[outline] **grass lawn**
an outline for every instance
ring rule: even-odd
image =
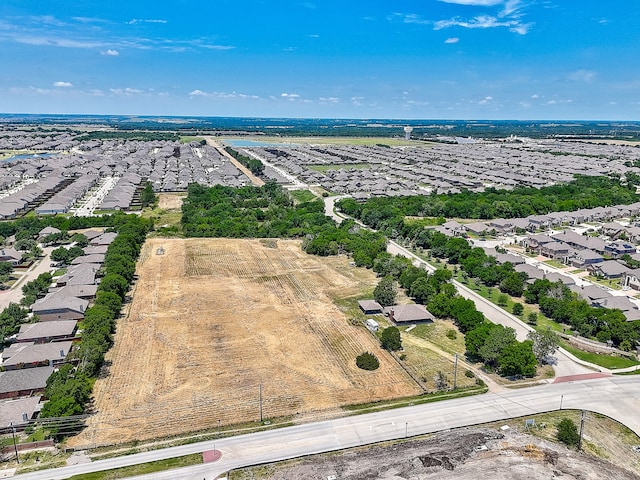
[[[609,355],[597,354],[583,351],[569,345],[565,342],[561,342],[561,347],[580,359],[609,369],[627,368],[636,365],[640,365],[640,362],[628,358]]]
[[[136,465],[98,472],[76,475],[69,477],[69,480],[108,480],[124,478],[152,473],[166,470],[194,465],[203,463],[202,454],[198,453],[189,455]]]
[[[317,200],[318,197],[311,192],[307,190],[293,190],[288,192],[293,199],[297,203],[302,203]]]
[[[545,264],[559,269],[563,269],[567,267],[567,265],[566,265],[561,262],[557,260],[547,260],[543,262]]]

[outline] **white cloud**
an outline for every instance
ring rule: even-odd
[[[145,93],[143,90],[131,88],[128,87],[123,89],[121,88],[113,88],[109,89],[110,92],[115,95],[123,95],[130,96]]]
[[[259,99],[260,97],[255,95],[251,95],[235,92],[207,92],[197,89],[190,92],[189,95],[191,97],[212,98],[217,99]]]
[[[437,21],[434,24],[434,30],[439,30],[456,26],[471,29],[480,29],[502,27],[506,27],[511,31],[522,35],[526,34],[533,25],[532,23],[525,24],[520,22],[520,20],[501,20],[496,17],[488,15],[482,15],[474,17],[470,20],[466,21],[455,18]]]
[[[459,38],[457,37],[449,37],[451,38],[447,38],[444,42],[446,44],[454,44],[459,42]]]
[[[445,3],[450,3],[463,5],[478,6],[493,6],[504,3],[504,0],[438,0]]]
[[[53,83],[54,88],[55,87],[62,88],[68,88],[73,87],[73,84],[70,82],[61,81],[57,81]]]
[[[321,97],[317,100],[321,103],[323,103],[336,104],[340,102],[340,99],[337,97]]]
[[[283,98],[295,99],[300,97],[300,95],[295,93],[281,93],[280,97],[281,96]]]
[[[530,97],[533,99],[537,99],[541,97],[537,94],[534,94]]]
[[[485,105],[492,101],[493,99],[493,97],[491,96],[486,96],[486,97],[479,101],[478,102],[479,105]]]
[[[596,76],[596,72],[589,70],[585,69],[581,69],[576,71],[569,74],[568,79],[575,82],[581,82],[588,83],[592,81]]]
[[[100,51],[101,55],[110,56],[119,56],[119,51],[118,51],[114,49],[106,49],[108,50]]]
[[[168,23],[167,20],[159,19],[133,19],[126,23],[130,24],[128,25],[133,25],[143,23],[151,23],[164,24]]]

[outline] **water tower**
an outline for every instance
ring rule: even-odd
[[[405,126],[404,128],[405,136],[405,140],[410,140],[411,134],[413,130],[413,127],[409,126]]]

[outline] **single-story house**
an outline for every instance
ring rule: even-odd
[[[0,251],[0,262],[9,262],[14,267],[19,265],[22,263],[23,257],[22,253],[12,248],[2,248]]]
[[[432,322],[435,318],[423,305],[415,304],[408,304],[404,305],[396,305],[384,308],[385,313],[393,323],[424,322]]]
[[[90,303],[86,300],[75,297],[56,294],[50,294],[34,303],[31,308],[32,312],[39,317],[41,321],[62,320],[80,320],[84,319],[84,313]]]
[[[99,285],[93,284],[91,285],[68,285],[59,288],[53,287],[49,289],[49,293],[54,293],[62,295],[68,297],[75,297],[87,300],[90,300],[95,298],[98,286]]]
[[[524,273],[527,275],[528,279],[526,283],[533,283],[537,280],[541,280],[545,277],[545,272],[538,268],[525,263],[514,266],[514,271]]]
[[[539,251],[540,247],[548,243],[556,241],[555,239],[543,234],[535,235],[526,237],[522,240],[521,244],[528,250],[535,251]]]
[[[38,395],[44,392],[47,380],[54,371],[54,367],[45,366],[21,370],[5,371],[0,371],[0,398],[2,399]]]
[[[59,364],[63,363],[72,346],[72,341],[59,342],[40,344],[32,344],[26,343],[13,345],[25,345],[24,349],[13,349],[11,356],[3,361],[3,366],[6,371],[26,369],[46,366],[48,365],[54,367]]]
[[[574,285],[576,284],[575,280],[572,277],[555,272],[549,272],[545,274],[544,278],[554,283],[558,281],[562,283],[567,286]]]
[[[479,222],[475,222],[473,223],[465,224],[464,226],[467,232],[477,235],[482,235],[487,233],[490,229],[485,223]]]
[[[34,419],[38,416],[40,409],[40,396],[30,396],[23,398],[8,400],[0,402],[0,425],[6,428],[10,424],[18,430],[22,430],[30,420]]]
[[[591,304],[595,301],[598,301],[612,296],[609,292],[595,285],[582,286],[574,285],[570,285],[569,288],[572,291],[576,293],[582,298]]]
[[[604,258],[598,253],[588,249],[574,251],[573,256],[569,257],[567,263],[569,263],[573,266],[579,268],[603,262]]]
[[[21,343],[26,342],[43,343],[47,343],[55,341],[60,341],[73,340],[77,330],[77,320],[61,320],[59,321],[51,321],[28,324],[21,325],[19,332],[16,337],[16,342]]]
[[[630,243],[618,240],[605,246],[605,253],[609,255],[614,258],[618,258],[626,254],[631,255],[636,253],[636,247]]]
[[[603,277],[607,279],[621,278],[624,273],[630,269],[621,263],[614,260],[602,262],[601,263],[593,264],[587,267],[588,270],[591,274],[599,277]]]
[[[379,314],[383,312],[383,307],[377,302],[373,300],[359,300],[358,303],[360,308],[364,313],[369,315],[374,314]]]
[[[54,234],[61,233],[61,230],[51,226],[47,226],[40,230],[38,234],[38,241],[42,241],[43,239],[49,235]]]

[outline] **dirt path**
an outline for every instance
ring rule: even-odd
[[[219,143],[219,142],[212,137],[204,137],[208,145],[212,146],[217,149],[220,153],[230,160],[234,166],[244,173],[251,181],[255,186],[260,186],[264,185],[264,181],[257,177],[248,169],[229,154]]]

